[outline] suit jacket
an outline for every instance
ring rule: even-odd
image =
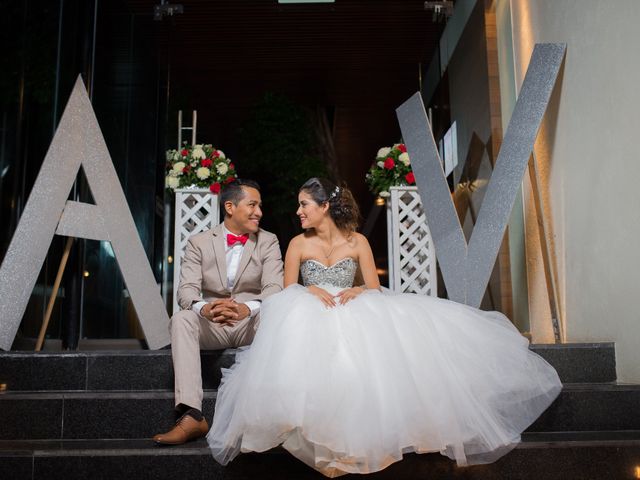
[[[256,233],[251,233],[245,245],[238,267],[233,287],[230,291],[227,284],[225,241],[223,223],[208,231],[193,235],[188,241],[181,265],[180,282],[177,294],[179,306],[183,309],[190,309],[193,303],[203,300],[208,301],[231,296],[241,303],[253,300],[261,300],[274,293],[281,291],[283,287],[283,264],[278,239],[274,234],[261,229]]]

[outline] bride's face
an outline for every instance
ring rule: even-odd
[[[327,204],[320,205],[316,202],[313,199],[308,193],[301,191],[298,196],[299,207],[296,212],[301,222],[301,227],[304,229],[314,228],[326,217],[328,208]]]

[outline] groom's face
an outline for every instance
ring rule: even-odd
[[[262,216],[260,192],[257,189],[245,186],[242,186],[244,194],[243,198],[235,206],[232,202],[228,202],[225,206],[227,213],[225,220],[225,224],[230,231],[236,234],[255,233],[259,231],[259,223]]]

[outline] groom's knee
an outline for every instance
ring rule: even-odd
[[[181,310],[172,315],[169,325],[169,329],[172,337],[183,332],[187,331],[195,333],[199,332],[199,318],[197,314],[191,310]]]

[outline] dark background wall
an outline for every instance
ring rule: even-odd
[[[69,95],[78,75],[83,77],[149,260],[155,268],[162,216],[156,209],[156,197],[162,196],[160,151],[164,148],[165,117],[161,115],[163,73],[157,63],[156,49],[151,32],[152,19],[133,15],[121,1],[93,2],[77,0],[26,0],[3,2],[1,111],[0,178],[0,223],[9,226],[0,232],[0,258],[4,256]],[[75,242],[49,329],[49,337],[60,339],[66,347],[75,348],[79,338],[115,338],[137,336],[137,325],[120,272],[108,243],[80,240]],[[60,260],[65,239],[55,236],[26,312],[17,340],[37,336]],[[92,201],[83,177],[80,173],[69,198]]]
[[[0,151],[0,223],[9,227],[0,230],[0,259],[5,253],[77,75],[82,74],[144,246],[159,283],[163,277],[164,211],[168,201],[163,188],[164,151],[177,143],[177,110],[198,110],[198,141],[215,144],[233,158],[239,172],[251,170],[242,157],[241,131],[255,104],[269,91],[284,95],[307,112],[316,126],[320,117],[326,122],[334,176],[351,186],[366,218],[374,199],[365,187],[364,176],[378,149],[401,140],[394,109],[419,89],[422,66],[428,64],[444,24],[433,21],[432,13],[425,11],[423,0],[381,1],[338,0],[335,4],[280,5],[275,1],[185,0],[183,14],[154,21],[153,10],[158,0],[10,0],[1,2]],[[74,349],[80,338],[118,338],[139,336],[135,316],[114,257],[107,242],[76,241],[48,334]],[[19,333],[24,338],[36,337],[61,257],[64,239],[54,239]],[[381,216],[370,239],[381,267],[386,261],[386,227]],[[90,202],[90,194],[81,174],[70,197]],[[170,291],[171,285],[162,283],[163,290]],[[280,238],[285,248],[290,238]]]

